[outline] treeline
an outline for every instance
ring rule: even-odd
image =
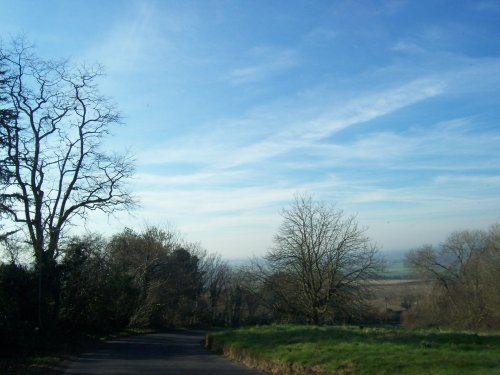
[[[284,220],[274,240],[274,247],[262,258],[234,268],[219,255],[207,253],[201,246],[187,242],[175,230],[151,227],[139,232],[127,229],[108,238],[95,234],[71,237],[61,243],[60,256],[53,269],[49,284],[44,284],[45,335],[81,333],[101,334],[118,331],[126,327],[164,329],[184,327],[220,327],[276,323],[307,323],[316,324],[371,323],[380,322],[380,316],[370,304],[371,281],[381,273],[382,263],[378,253],[351,217],[345,217],[338,210],[305,196],[299,196],[283,213]],[[413,327],[443,327],[485,330],[500,327],[500,297],[498,290],[500,275],[500,225],[495,225],[488,231],[463,231],[454,233],[438,247],[424,246],[408,253],[407,264],[430,284],[418,296],[405,300],[404,324]],[[36,265],[22,263],[23,242],[9,241],[4,248],[9,260],[0,265],[0,344],[6,348],[14,349],[33,342],[41,332],[38,323],[39,286]]]
[[[176,231],[154,227],[147,228],[141,232],[126,229],[108,239],[96,234],[74,237],[61,241],[58,251],[59,257],[50,269],[50,276],[40,285],[36,261],[31,267],[18,262],[21,242],[9,241],[10,262],[0,265],[0,333],[3,341],[15,339],[20,345],[39,331],[39,296],[43,295],[44,335],[56,332],[78,332],[99,333],[116,331],[126,327],[145,327],[157,329],[190,327],[233,326],[276,323],[304,323],[317,324],[362,321],[371,313],[368,301],[369,281],[376,277],[382,266],[378,251],[353,218],[344,216],[342,211],[322,202],[314,202],[309,195],[298,195],[293,203],[283,210],[283,222],[274,240],[274,245],[263,258],[253,260],[242,266],[232,267],[218,255],[208,253],[198,245],[186,242]],[[37,289],[43,286],[43,294]]]
[[[44,331],[49,334],[62,331],[69,332],[103,333],[116,331],[126,327],[147,327],[159,329],[194,326],[234,326],[244,323],[259,322],[256,316],[256,301],[245,294],[241,273],[234,270],[219,255],[209,254],[197,245],[185,242],[177,232],[156,227],[150,227],[139,233],[128,228],[108,239],[94,233],[70,238],[61,245],[61,258],[54,267],[50,285],[45,285],[46,315]],[[36,267],[20,264],[13,255],[10,261],[0,265],[0,339],[6,347],[32,340],[39,330],[37,312],[38,287]],[[15,245],[10,245],[10,254],[16,253]]]
[[[488,230],[466,230],[454,232],[440,246],[425,245],[409,252],[406,258],[406,264],[421,278],[429,281],[430,286],[422,290],[418,298],[413,297],[404,316],[404,324],[413,327],[446,327],[464,329],[483,330],[500,329],[500,225],[496,224]]]

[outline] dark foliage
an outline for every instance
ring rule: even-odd
[[[36,276],[33,271],[21,266],[14,264],[0,264],[0,347],[4,348],[1,352],[5,355],[14,353],[27,342],[31,342],[33,336],[37,334],[36,325],[36,315],[33,308],[36,304],[37,299],[36,288],[37,287]]]
[[[74,238],[65,250],[65,256],[60,266],[61,280],[61,309],[59,317],[66,326],[85,332],[110,332],[125,327],[129,322],[134,306],[130,301],[135,300],[137,293],[132,284],[132,278],[113,267],[106,252],[106,242],[98,236],[87,236],[83,238]]]

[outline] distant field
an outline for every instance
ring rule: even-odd
[[[387,260],[387,265],[382,275],[381,279],[368,281],[371,287],[372,296],[370,303],[376,310],[383,314],[388,309],[395,311],[402,311],[403,307],[407,307],[412,304],[417,302],[424,295],[429,291],[427,290],[431,285],[430,281],[423,280],[414,275],[409,268],[405,266],[404,259],[400,254]]]
[[[411,277],[411,272],[409,268],[405,266],[403,259],[393,260],[389,261],[382,275],[384,278],[395,279],[406,279]]]
[[[289,374],[500,374],[500,336],[431,331],[414,331],[398,328],[323,327],[303,326],[264,326],[258,327],[225,331],[211,334],[207,340],[209,347],[232,358],[274,373]]]

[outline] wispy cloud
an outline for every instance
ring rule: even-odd
[[[153,190],[164,189],[166,185],[170,188],[175,187],[188,187],[205,186],[209,188],[213,186],[231,186],[231,182],[239,181],[239,182],[251,179],[253,174],[251,170],[217,170],[211,169],[208,171],[168,175],[148,173],[139,173],[134,176],[134,185],[141,189],[146,186],[149,190]]]
[[[228,81],[236,85],[258,82],[280,74],[298,65],[299,63],[299,58],[296,51],[292,49],[282,49],[264,46],[260,46],[251,49],[247,54],[248,55],[245,59],[251,62],[233,69],[228,75]]]
[[[167,212],[181,222],[184,215],[200,215],[204,217],[226,214],[230,212],[247,214],[272,206],[275,212],[278,206],[289,200],[297,190],[324,191],[334,189],[340,194],[352,196],[354,183],[340,180],[334,176],[299,184],[287,181],[280,187],[273,186],[273,182],[264,183],[268,176],[262,170],[265,161],[300,148],[321,149],[322,145],[316,143],[347,127],[368,121],[429,97],[439,94],[443,88],[438,82],[416,82],[374,95],[370,95],[349,103],[339,113],[332,116],[330,111],[319,117],[298,123],[270,138],[247,146],[241,149],[226,147],[232,143],[227,137],[217,143],[209,142],[216,152],[206,149],[210,162],[202,172],[168,176],[153,174],[141,174],[137,176],[139,194],[147,212],[157,212],[160,216]],[[362,143],[344,153],[350,157],[369,158],[369,154],[377,145],[395,143],[395,135],[386,137],[372,144],[368,151],[364,150],[368,143]],[[186,155],[200,150],[189,145],[189,153],[175,148],[168,151],[173,155]],[[253,174],[260,187],[251,187]],[[226,143],[221,147],[221,141]],[[203,156],[199,155],[201,161]]]
[[[144,190],[137,193],[141,200],[142,204],[150,210],[161,212],[168,212],[177,216],[188,215],[211,215],[233,213],[241,213],[247,211],[255,211],[270,205],[275,205],[281,202],[288,201],[296,189],[291,187],[280,188],[269,186],[249,187],[211,188],[200,187],[188,190],[172,188],[167,186],[163,191],[156,191]]]
[[[324,27],[317,27],[308,32],[303,36],[303,40],[308,43],[316,41],[320,42],[324,42],[325,40],[330,41],[335,39],[339,36],[339,32],[336,31],[332,29]]]
[[[500,175],[442,175],[435,178],[435,183],[440,184],[464,184],[469,186],[473,186],[477,189],[478,187],[485,188],[496,188],[500,187]]]
[[[469,5],[471,9],[480,12],[500,12],[500,6],[498,2],[493,0],[485,0],[481,1],[476,1],[470,4]]]
[[[151,0],[125,2],[120,12],[123,16],[113,18],[108,31],[97,40],[91,49],[85,52],[84,59],[101,62],[112,75],[119,77],[136,74],[156,72],[160,71],[167,62],[177,61],[180,57],[179,39],[189,34],[196,29],[197,16],[190,12],[182,12],[181,9],[171,8],[167,11],[159,2]]]
[[[133,18],[125,20],[120,19],[109,31],[103,38],[99,44],[95,44],[92,50],[86,52],[87,58],[100,61],[107,67],[108,71],[112,71],[114,74],[121,73],[135,69],[153,39],[158,42],[158,36],[155,31],[153,26],[154,6],[149,0],[141,3],[133,3],[134,11]]]
[[[446,69],[423,78],[401,81],[383,89],[364,89],[358,96],[352,93],[342,100],[323,98],[302,103],[299,97],[290,97],[251,109],[239,117],[222,119],[199,126],[194,132],[175,137],[138,155],[140,166],[147,169],[179,164],[189,165],[188,169],[166,174],[161,171],[137,174],[134,187],[144,206],[136,215],[161,223],[167,216],[195,238],[203,238],[204,245],[214,248],[219,245],[231,248],[231,243],[239,239],[239,249],[246,253],[265,251],[280,220],[278,213],[297,191],[309,191],[323,199],[339,202],[339,207],[350,213],[358,212],[360,221],[372,227],[371,234],[387,248],[405,247],[409,240],[408,236],[389,235],[394,228],[400,228],[402,234],[411,231],[404,226],[413,226],[413,233],[425,230],[430,241],[439,238],[440,232],[424,222],[446,220],[450,227],[459,224],[456,218],[467,212],[476,212],[479,222],[492,222],[495,213],[487,207],[497,207],[500,203],[489,191],[499,186],[498,176],[486,174],[499,155],[491,151],[500,140],[497,132],[475,132],[474,118],[452,118],[443,123],[412,122],[412,127],[398,126],[381,130],[377,127],[371,129],[370,122],[430,99],[446,95],[451,91],[482,90],[497,81],[499,62],[493,59],[469,59],[445,54],[439,56],[445,62],[454,61]],[[246,62],[235,66],[224,79],[235,86],[259,83],[273,79],[299,66],[301,62],[298,50],[270,47],[259,47],[247,51]],[[393,45],[392,51],[406,56],[418,56],[424,65],[433,67],[435,57],[416,41],[402,40]],[[486,186],[482,198],[475,199],[476,185]],[[424,171],[428,176],[415,181],[411,174]],[[422,76],[424,69],[416,68],[408,77]],[[355,135],[343,140],[341,132],[348,130]],[[334,33],[324,36],[318,31],[317,38],[338,37]],[[359,133],[355,130],[361,124],[366,124]],[[413,242],[419,243],[419,235],[414,235]],[[480,176],[473,176],[480,170],[486,171]],[[380,75],[391,75],[389,69]]]
[[[427,52],[427,50],[421,46],[414,42],[400,40],[396,44],[392,46],[391,50],[395,52],[408,54],[415,55],[419,55]]]
[[[230,158],[227,167],[234,167],[238,165],[264,161],[293,150],[311,146],[311,144],[331,136],[335,133],[352,126],[372,120],[418,102],[440,94],[444,89],[444,84],[437,81],[422,80],[412,82],[402,86],[362,97],[343,104],[341,108],[328,111],[319,117],[299,123],[274,136],[244,148],[237,154]]]
[[[360,134],[348,141],[337,142],[333,141],[312,144],[303,150],[303,154],[311,156],[313,161],[308,162],[300,161],[295,166],[292,162],[288,162],[288,168],[307,169],[342,168],[369,169],[382,168],[387,171],[391,170],[395,173],[399,171],[469,171],[487,170],[500,163],[500,155],[497,151],[497,146],[500,141],[500,135],[495,130],[478,132],[475,118],[458,118],[449,121],[436,123],[422,121],[419,125],[410,128],[381,131],[377,129]]]
[[[445,88],[445,84],[439,81],[422,79],[346,101],[333,104],[320,111],[306,111],[300,106],[295,108],[291,105],[285,105],[284,110],[279,104],[277,108],[269,107],[255,115],[251,113],[245,118],[229,119],[213,127],[207,126],[205,132],[199,129],[194,133],[170,140],[167,144],[143,152],[138,158],[140,163],[146,165],[150,164],[193,163],[217,169],[242,167],[250,164],[263,162],[296,150],[318,146],[319,142],[344,129],[373,120],[421,101],[441,94]],[[267,135],[272,128],[278,128],[275,134]],[[247,129],[254,129],[250,134]]]

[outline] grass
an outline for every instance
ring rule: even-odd
[[[398,328],[321,327],[303,326],[265,326],[225,331],[211,334],[207,340],[213,350],[227,354],[231,357],[271,372],[285,374],[293,373],[300,374],[460,374],[500,374],[500,336],[424,330],[410,330]]]

